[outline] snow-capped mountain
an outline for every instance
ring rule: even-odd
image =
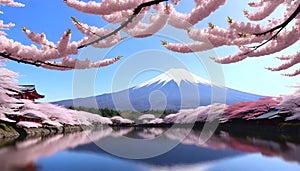
[[[228,88],[212,85],[211,82],[200,77],[183,69],[171,69],[146,82],[126,90],[121,91],[108,94],[99,95],[94,97],[82,98],[71,100],[67,100],[56,102],[55,103],[60,105],[69,106],[75,105],[76,106],[80,106],[104,108],[108,108],[120,110],[135,110],[139,111],[152,110],[162,110],[166,109],[171,110],[178,110],[184,108],[194,108],[203,105],[208,105],[214,102],[230,104],[245,101],[255,101],[264,96],[257,95],[243,92]]]
[[[175,69],[171,69],[164,73],[146,82],[136,86],[136,88],[139,88],[152,85],[153,84],[159,84],[163,83],[162,87],[163,86],[168,83],[168,82],[173,81],[179,86],[182,81],[184,82],[188,82],[192,84],[196,84],[200,83],[208,85],[210,85],[210,82],[192,73],[180,68],[173,68]]]

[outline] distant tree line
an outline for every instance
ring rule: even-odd
[[[77,107],[71,106],[67,108],[74,110],[83,111],[96,114],[100,115],[104,117],[110,117],[117,116],[121,116],[120,112],[112,109],[106,108],[99,109],[97,108],[90,108],[82,106]]]
[[[154,110],[136,111],[118,111],[113,109],[105,108],[97,109],[99,108],[92,108],[81,106],[78,107],[70,106],[69,109],[81,111],[85,111],[91,113],[97,114],[105,117],[122,116],[122,117],[134,120],[138,120],[137,119],[140,115],[147,114],[152,114],[156,116],[158,118],[163,118],[167,115],[178,112],[174,110]]]

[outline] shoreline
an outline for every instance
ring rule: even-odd
[[[32,128],[18,127],[14,124],[5,122],[0,122],[0,141],[4,139],[24,139],[38,137],[44,137],[56,135],[61,134],[66,134],[84,131],[85,130],[93,129],[99,127],[104,127],[109,125],[103,125],[95,123],[95,124],[87,126],[85,125],[65,125],[61,127],[49,126],[45,126],[37,128]]]
[[[174,124],[170,123],[170,124],[165,123],[155,124],[136,124],[110,125],[113,129],[130,128],[138,129],[157,128],[165,128],[167,129],[171,127],[175,129],[186,128],[190,128],[196,130],[202,131],[204,125],[215,129],[215,132],[225,131],[233,135],[240,136],[252,136],[250,135],[256,136],[263,137],[267,139],[272,139],[275,137],[280,137],[280,139],[288,139],[300,143],[300,120],[285,121],[281,119],[259,120],[248,120],[236,119],[231,121],[223,123],[218,123],[218,121],[210,122],[196,122],[192,124]],[[218,124],[216,128],[215,128],[215,124]]]
[[[212,124],[210,125],[218,124],[215,131],[220,131],[224,130],[234,134],[244,135],[245,134],[249,135],[253,134],[257,134],[258,132],[262,135],[267,137],[280,134],[293,137],[300,141],[300,121],[293,121],[271,120],[260,121],[242,120],[233,120],[233,121],[222,123],[218,123],[218,121],[212,122],[196,122],[192,124],[180,124],[168,123],[144,124],[140,123],[128,124],[123,123],[105,124],[94,123],[93,125],[65,125],[61,127],[49,126],[45,126],[38,128],[33,128],[17,127],[15,124],[6,122],[0,122],[0,141],[7,139],[21,140],[29,138],[40,137],[44,137],[56,135],[61,134],[66,134],[84,131],[85,130],[95,129],[101,127],[112,127],[113,129],[132,128],[136,129],[153,128],[190,128],[200,130],[202,130],[205,124]]]

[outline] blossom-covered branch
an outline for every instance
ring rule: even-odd
[[[258,36],[260,35],[264,35],[270,33],[271,33],[276,30],[278,29],[282,29],[281,30],[287,26],[300,12],[300,3],[297,8],[292,14],[289,18],[288,18],[281,24],[275,27],[274,27],[271,29],[261,33],[255,33],[253,34]],[[278,5],[280,5],[279,3]]]
[[[162,41],[162,43],[167,49],[178,52],[185,53],[190,53],[192,52],[209,50],[221,46],[237,46],[241,48],[239,53],[220,58],[213,58],[216,62],[224,64],[235,63],[250,57],[259,57],[272,54],[281,51],[298,42],[300,37],[299,33],[300,15],[299,16],[300,8],[300,1],[294,0],[277,0],[271,1],[267,0],[263,0],[258,2],[250,2],[248,6],[257,8],[257,11],[250,12],[245,9],[244,13],[247,18],[253,21],[258,21],[263,20],[273,13],[278,6],[283,5],[287,8],[286,9],[282,18],[270,19],[268,24],[265,26],[248,22],[247,23],[235,21],[229,17],[228,18],[229,28],[221,28],[209,22],[209,28],[202,29],[194,28],[185,28],[186,26],[179,27],[187,30],[187,35],[192,39],[196,41],[194,42],[186,44],[178,43],[170,43],[166,41]],[[185,15],[181,14],[176,16],[179,18],[186,19],[192,15]],[[293,73],[283,75],[290,76],[294,76],[299,74],[298,70]],[[219,0],[218,4],[214,3],[214,8],[223,4]],[[206,4],[201,1],[202,3],[196,3],[196,8],[192,11],[196,10],[198,5]],[[180,24],[179,19],[177,22],[174,22],[173,27]],[[285,28],[289,24],[293,24],[291,29]],[[191,26],[196,23],[190,22]],[[208,1],[207,4],[211,3],[213,1]]]
[[[141,12],[143,8],[151,6],[167,0],[155,0],[151,1],[142,3],[144,1],[140,1],[141,5],[140,3],[133,11],[133,14],[129,16],[127,20],[121,23],[120,26],[109,33],[105,35],[104,35],[97,39],[88,43],[82,45],[78,47],[78,49],[97,43],[102,40],[106,39],[116,34],[121,30],[126,27],[129,23],[131,23],[134,18]],[[113,10],[115,7],[116,9],[121,6],[122,6],[122,2],[117,3],[113,6],[111,6],[113,4],[105,4],[107,5],[104,4],[109,2],[105,1],[104,1],[100,3],[97,6],[97,3],[90,3],[90,4],[82,2],[79,3],[77,0],[77,2],[73,0],[65,0],[66,3],[71,7],[73,7],[79,10],[84,12],[85,10],[89,8],[94,9],[89,11],[101,11],[101,9],[108,5],[114,8],[109,8],[112,10],[107,10],[107,12],[101,13],[102,15],[109,14],[110,14],[117,11]],[[123,6],[123,10],[128,9]],[[129,6],[131,5],[126,4]],[[134,1],[137,2],[139,1]]]
[[[71,31],[70,29],[63,33],[59,41],[55,43],[47,39],[45,34],[43,33],[38,34],[31,31],[24,27],[22,27],[24,34],[33,42],[39,45],[40,47],[33,45],[28,46],[14,40],[7,38],[5,33],[0,34],[0,57],[21,63],[23,63],[41,67],[49,69],[60,70],[82,69],[103,67],[114,63],[120,59],[120,56],[114,58],[97,61],[93,62],[87,59],[86,60],[82,60],[71,58],[70,55],[74,55],[78,54],[78,46],[88,40],[85,38],[78,42],[70,42],[71,38]],[[9,5],[19,7],[23,7],[24,5],[17,2],[5,0],[1,0],[0,3],[2,5]],[[15,25],[12,23],[4,24],[4,22],[0,19],[0,30],[7,30]],[[103,43],[107,45],[108,40]],[[110,44],[111,47],[116,42]],[[122,38],[118,38],[119,41]]]
[[[18,62],[39,66],[49,69],[62,70],[78,69],[95,68],[104,66],[112,64],[120,59],[120,57],[109,59],[102,60],[94,62],[87,59],[85,60],[74,59],[68,56],[73,54],[77,54],[78,52],[77,48],[78,44],[77,42],[70,42],[71,34],[70,30],[66,31],[62,36],[60,40],[55,45],[52,41],[47,40],[45,34],[37,34],[23,27],[23,31],[28,38],[42,47],[40,49],[34,45],[29,46],[23,45],[20,43],[10,39],[4,36],[0,36],[0,57],[4,58]],[[62,59],[60,62],[54,61],[56,59]]]

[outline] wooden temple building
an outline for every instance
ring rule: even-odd
[[[34,85],[19,85],[20,89],[21,90],[16,91],[12,90],[13,91],[17,94],[14,95],[15,98],[20,99],[27,99],[33,101],[34,103],[36,99],[44,98],[45,97],[44,95],[40,95],[36,90]],[[39,117],[31,113],[29,113],[22,115],[8,114],[6,115],[8,119],[14,120],[17,122],[23,121],[39,123],[40,124],[42,124],[42,118]],[[18,109],[19,111],[22,107]]]
[[[43,98],[45,97],[44,95],[40,95],[36,90],[35,85],[20,85],[21,89],[21,93],[20,91],[15,97],[21,99],[28,99],[34,101],[37,99]]]

